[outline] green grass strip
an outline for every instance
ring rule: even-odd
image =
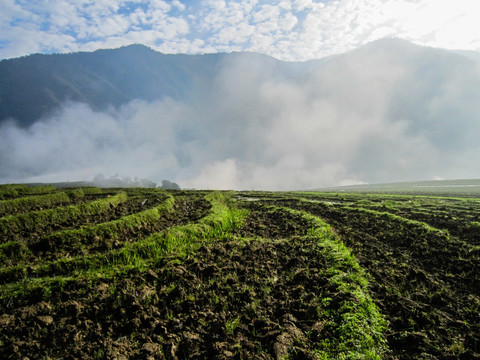
[[[323,253],[328,265],[329,282],[337,287],[339,293],[348,294],[342,302],[339,308],[335,310],[327,308],[331,299],[323,299],[323,322],[331,327],[335,335],[320,342],[315,352],[319,359],[380,359],[387,351],[387,347],[384,332],[387,324],[369,294],[367,275],[350,251],[339,239],[328,224],[316,217],[305,212],[283,207],[276,207],[297,216],[300,216],[311,223],[312,227],[305,238],[316,239],[323,248]]]
[[[74,189],[66,191],[66,193],[72,201],[75,200],[77,200],[82,198],[85,196],[85,192],[83,189],[79,188],[78,189]]]
[[[207,215],[196,223],[177,226],[133,243],[126,244],[123,248],[106,253],[68,258],[64,258],[51,263],[39,266],[28,271],[25,267],[15,267],[11,269],[16,273],[15,278],[16,282],[5,284],[0,287],[0,304],[3,310],[24,305],[32,301],[36,302],[49,297],[53,292],[62,291],[66,284],[74,282],[80,279],[95,280],[99,278],[108,280],[131,271],[141,271],[154,264],[164,257],[170,255],[178,257],[185,256],[199,247],[207,241],[225,237],[234,229],[242,224],[248,212],[231,207],[230,199],[222,193],[215,192],[207,195],[206,198],[212,205]],[[55,276],[34,277],[50,274]],[[10,276],[5,272],[4,278]]]
[[[67,243],[69,247],[82,246],[82,244],[91,242],[93,238],[97,237],[103,239],[116,239],[125,231],[131,229],[135,229],[139,227],[158,220],[164,213],[173,209],[175,198],[171,195],[167,193],[167,199],[157,206],[153,208],[134,214],[125,216],[119,219],[108,222],[85,227],[78,229],[65,230],[48,235],[40,242],[43,244],[51,249],[58,248]]]
[[[110,239],[114,239],[127,229],[134,229],[144,225],[149,222],[157,221],[165,212],[172,210],[175,201],[172,195],[168,195],[167,199],[155,208],[147,210],[137,214],[133,214],[114,221],[99,224],[80,229],[66,230],[49,235],[42,240],[40,246],[44,247],[48,246],[52,249],[59,248],[64,244],[68,244],[69,247],[80,248],[87,242],[92,242],[95,237],[104,240],[106,235]],[[30,268],[28,275],[30,277],[39,277],[57,275],[67,275],[74,271],[108,266],[113,261],[117,262],[116,257],[125,257],[125,255],[115,255],[115,252],[104,254],[98,254],[65,258],[66,257]],[[0,270],[0,283],[3,284],[10,282],[18,281],[25,277],[27,273],[24,265],[8,266]],[[21,253],[20,244],[12,241],[7,249],[5,244],[6,250],[12,253]]]
[[[72,269],[94,271],[107,271],[111,267],[127,266],[144,267],[168,254],[175,254],[175,256],[183,256],[199,247],[209,239],[217,239],[228,235],[232,230],[240,225],[247,213],[228,206],[220,193],[205,196],[212,204],[208,214],[196,223],[176,226],[152,235],[133,243],[129,243],[120,249],[103,254],[98,254],[70,259],[62,259],[50,264],[39,267],[37,271],[38,275],[60,274],[65,275]],[[74,263],[78,264],[74,266],[68,265]]]
[[[240,227],[247,215],[247,211],[237,209],[231,205],[231,198],[220,192],[212,192],[204,197],[211,203],[211,208],[208,214],[196,223],[171,228],[162,233],[153,235],[150,240],[161,242],[166,252],[173,252],[183,255],[196,249],[202,245],[205,240],[222,238],[229,235],[233,229]]]
[[[0,201],[0,217],[5,216],[5,214],[16,214],[29,211],[34,208],[43,207],[51,207],[55,205],[62,204],[67,204],[71,202],[71,198],[67,194],[66,192],[60,192],[56,193],[43,195],[38,195],[16,198],[17,199],[6,200]],[[83,195],[83,191],[81,194]]]
[[[92,195],[103,194],[103,190],[97,187],[84,187],[80,189],[86,194]]]
[[[0,266],[4,266],[6,265],[10,266],[22,259],[25,255],[30,253],[29,249],[24,244],[17,241],[11,241],[0,245]],[[5,270],[1,268],[0,273]]]
[[[408,219],[404,217],[387,212],[379,211],[357,207],[359,208],[350,207],[346,206],[341,208],[351,212],[374,215],[376,217],[387,220],[404,224],[416,229],[421,229],[428,233],[435,233],[438,235],[443,236],[447,239],[449,239],[449,235],[448,230],[444,229],[439,229],[431,226],[424,222],[413,220]]]
[[[353,213],[355,213],[371,215],[380,219],[389,221],[399,223],[426,233],[434,233],[439,236],[443,237],[449,241],[450,237],[448,230],[444,229],[439,229],[431,226],[427,223],[415,220],[411,220],[401,216],[388,212],[369,209],[358,207],[344,206],[340,205],[335,207]],[[299,200],[302,202],[318,204],[322,206],[332,206],[332,205],[303,198]]]
[[[0,235],[5,235],[11,233],[18,233],[22,231],[26,231],[30,232],[40,230],[52,225],[65,223],[66,221],[76,219],[82,216],[98,214],[109,210],[112,206],[116,206],[127,200],[127,194],[122,191],[116,195],[82,204],[37,211],[30,212],[25,214],[7,216],[0,219]]]
[[[56,188],[53,186],[48,185],[44,186],[28,186],[24,184],[8,184],[4,185],[0,185],[0,199],[8,199],[15,198],[19,196],[31,195],[36,194],[43,194],[55,192]]]

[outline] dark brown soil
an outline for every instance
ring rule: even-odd
[[[308,242],[293,239],[288,241],[254,241],[250,243],[227,241],[204,247],[182,264],[166,260],[144,273],[137,273],[110,283],[100,281],[89,291],[92,284],[76,283],[70,291],[53,295],[51,301],[38,303],[6,313],[0,318],[3,344],[1,350],[7,359],[20,359],[26,356],[32,359],[49,357],[70,359],[87,358],[166,358],[170,359],[241,358],[271,359],[283,355],[293,348],[301,359],[313,358],[308,343],[325,334],[317,312],[318,299],[333,291],[326,286],[328,280],[320,274],[324,266],[320,256],[314,256],[320,250],[314,241]]]
[[[296,235],[300,236],[305,235],[312,225],[300,216],[296,216],[278,209],[273,209],[258,202],[249,202],[238,205],[250,211],[250,216],[246,219],[245,224],[242,228],[237,231],[238,236],[249,237],[256,236],[268,239],[283,239]]]
[[[328,324],[322,321],[325,311],[337,308],[345,295],[329,282],[321,245],[306,236],[312,225],[302,217],[267,205],[280,205],[307,212],[321,218],[331,225],[370,276],[370,294],[388,322],[386,335],[390,352],[384,359],[480,359],[480,252],[476,249],[478,234],[468,226],[477,208],[459,205],[451,216],[448,209],[434,205],[420,209],[409,209],[407,197],[404,206],[394,210],[383,206],[380,199],[360,200],[346,196],[318,198],[319,202],[306,203],[281,194],[261,194],[273,200],[237,201],[237,205],[251,211],[242,227],[223,239],[214,239],[186,257],[172,256],[158,259],[146,268],[126,268],[116,273],[101,274],[88,280],[73,276],[38,294],[32,293],[19,306],[5,302],[0,305],[0,359],[278,359],[288,355],[290,359],[314,359],[314,349],[319,342],[336,336]],[[125,233],[117,240],[119,246],[172,226],[197,222],[211,208],[200,192],[175,192],[175,209],[156,222]],[[438,231],[428,232],[425,227],[394,221],[387,217],[354,209],[361,201],[379,211],[389,212],[451,231],[450,238]],[[72,244],[72,248],[31,248],[32,264],[79,251]],[[101,253],[112,248],[114,239],[103,238],[82,247],[86,254]],[[138,201],[133,209],[113,209],[111,214],[95,223],[141,211],[146,207]],[[31,244],[39,235],[28,234]],[[75,225],[90,223],[85,218]],[[328,305],[321,305],[326,298],[330,299]]]
[[[27,253],[23,255],[22,259],[10,260],[6,268],[21,264],[29,264],[27,274],[33,276],[37,276],[31,267],[49,261],[53,261],[60,258],[99,253],[120,248],[126,244],[145,237],[173,226],[186,224],[191,222],[195,222],[206,214],[210,207],[209,203],[201,197],[192,197],[178,197],[175,202],[174,207],[172,212],[165,212],[161,218],[153,222],[145,222],[136,227],[126,229],[114,237],[106,235],[99,237],[93,233],[83,240],[83,243],[73,242],[55,243],[60,239],[55,239],[43,238],[39,240],[26,239],[25,243],[28,244]],[[21,268],[14,272],[0,272],[0,284],[22,279],[25,275]],[[141,206],[139,210],[144,209]]]
[[[478,255],[470,254],[462,239],[453,237],[449,240],[435,233],[424,233],[410,226],[405,226],[359,212],[344,209],[340,206],[327,206],[323,204],[288,202],[289,206],[304,209],[330,223],[353,252],[361,264],[373,277],[371,293],[390,323],[388,330],[388,343],[394,357],[401,359],[480,359],[480,268]]]

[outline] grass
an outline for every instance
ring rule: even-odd
[[[435,234],[445,237],[448,241],[449,237],[449,234],[447,230],[438,229],[433,227],[429,225],[424,222],[413,220],[408,219],[401,216],[396,215],[389,212],[384,212],[362,208],[363,207],[345,207],[342,209],[349,211],[357,212],[367,214],[396,223],[404,225],[410,228],[418,229],[427,233],[437,233]]]
[[[0,216],[10,215],[18,213],[26,212],[33,208],[44,207],[50,207],[58,205],[65,204],[69,203],[71,200],[70,196],[65,192],[58,192],[53,194],[37,195],[17,198],[8,200],[4,200],[0,201]],[[83,191],[79,190],[72,193],[72,197],[75,197],[77,199],[83,196]]]
[[[108,211],[110,210],[112,206],[116,206],[127,200],[127,194],[123,191],[113,196],[78,205],[73,205],[51,209],[28,212],[24,214],[7,216],[0,219],[0,234],[7,238],[7,235],[12,233],[17,234],[23,231],[33,232],[38,231],[53,224],[61,224],[67,221],[87,215],[93,215]]]
[[[211,204],[211,209],[207,215],[196,223],[173,227],[159,234],[156,234],[149,238],[149,241],[161,243],[166,253],[173,253],[183,256],[193,251],[210,239],[220,239],[229,235],[233,229],[241,226],[243,220],[246,216],[246,212],[229,206],[230,200],[228,196],[218,192],[212,192],[205,197]]]
[[[104,253],[61,259],[31,268],[27,271],[26,267],[20,265],[2,269],[0,273],[0,281],[4,283],[0,297],[0,302],[6,307],[17,306],[39,298],[47,298],[52,294],[62,291],[65,285],[80,278],[91,279],[111,279],[122,273],[144,271],[167,255],[174,255],[178,257],[183,257],[192,252],[208,240],[221,238],[227,236],[232,230],[240,225],[247,212],[228,207],[229,197],[217,191],[204,196],[211,204],[211,208],[208,214],[196,223],[173,227],[169,229],[132,243],[127,244],[122,248]],[[172,206],[174,199],[171,195],[160,207],[167,211]]]
[[[168,194],[166,199],[159,206],[134,214],[125,216],[119,219],[104,223],[87,226],[77,229],[73,229],[56,232],[45,237],[38,245],[40,247],[61,250],[64,245],[68,245],[68,248],[82,248],[84,245],[93,243],[97,239],[104,241],[108,238],[110,244],[121,235],[127,231],[139,228],[153,222],[157,221],[164,213],[172,210],[175,202],[174,197]]]
[[[386,322],[369,295],[367,275],[347,248],[338,238],[328,224],[316,217],[304,212],[287,208],[281,208],[282,210],[303,218],[309,221],[312,225],[305,238],[314,239],[320,243],[323,248],[323,256],[327,259],[329,280],[331,284],[337,287],[339,293],[343,294],[344,299],[338,308],[331,310],[329,298],[319,305],[319,310],[322,314],[324,323],[328,325],[334,335],[329,339],[325,339],[319,343],[316,349],[316,355],[322,359],[381,359],[387,350],[384,332],[386,328]]]
[[[55,192],[56,188],[53,186],[48,185],[46,186],[29,186],[22,184],[8,184],[4,185],[0,185],[0,199],[9,199],[28,195],[39,194],[45,194]]]
[[[240,316],[236,316],[238,317],[234,317],[227,320],[225,324],[225,331],[227,335],[232,335],[237,327],[239,326],[240,322]]]

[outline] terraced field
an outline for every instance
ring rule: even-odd
[[[287,193],[176,191],[169,192],[157,189],[61,189],[19,186],[0,186],[0,353],[4,359],[208,359],[480,359],[480,199],[470,198],[312,193]]]

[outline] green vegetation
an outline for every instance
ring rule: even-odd
[[[288,193],[161,190],[152,188],[102,189],[89,188],[58,190],[47,188],[33,195],[26,186],[0,186],[6,199],[0,202],[5,215],[0,220],[2,239],[0,246],[0,352],[8,357],[35,357],[116,358],[122,356],[137,358],[191,358],[364,359],[475,358],[480,356],[480,295],[478,291],[480,242],[478,217],[480,202],[477,198],[316,192]]]
[[[221,239],[227,236],[237,227],[241,225],[242,219],[246,216],[245,212],[228,206],[228,198],[220,192],[214,192],[205,197],[211,204],[211,208],[208,215],[201,219],[196,224],[190,224],[174,227],[161,234],[153,235],[151,239],[153,241],[162,242],[166,251],[184,255],[194,250],[200,246],[206,241],[213,239]]]
[[[79,229],[71,229],[53,233],[45,237],[43,240],[36,244],[37,248],[43,248],[47,247],[51,250],[56,249],[57,254],[64,246],[68,249],[81,249],[86,245],[101,241],[104,247],[110,247],[125,234],[139,229],[153,222],[158,221],[164,212],[172,210],[174,203],[174,198],[169,195],[164,202],[153,208],[112,221],[83,227]]]
[[[128,243],[120,249],[101,254],[63,258],[33,267],[22,265],[4,268],[0,272],[0,283],[10,283],[25,280],[12,286],[0,297],[1,301],[12,303],[17,296],[24,297],[25,293],[37,293],[42,288],[47,295],[53,292],[44,290],[64,284],[66,275],[97,277],[100,273],[103,277],[120,272],[124,269],[145,269],[149,263],[156,262],[167,254],[173,253],[184,256],[198,247],[205,241],[209,239],[226,237],[240,223],[245,215],[244,211],[228,208],[225,196],[220,193],[212,193],[204,197],[211,203],[211,209],[207,215],[194,224],[175,226],[164,231],[132,243]],[[96,237],[113,238],[129,228],[143,226],[149,221],[157,220],[167,211],[172,210],[174,202],[173,196],[169,195],[162,204],[152,209],[114,221],[76,230],[68,230],[50,235],[45,238],[47,242],[56,241],[57,247],[60,242],[67,243],[72,247],[81,247],[80,239]],[[3,245],[3,253],[21,252],[18,248],[18,243],[13,242]],[[54,246],[49,250],[57,252]]]
[[[37,194],[47,194],[55,191],[56,190],[54,186],[30,186],[19,184],[12,184],[8,185],[0,185],[0,200],[16,198],[22,196]]]
[[[31,232],[40,230],[53,224],[62,224],[70,220],[86,215],[93,215],[108,211],[122,202],[127,201],[127,195],[124,191],[117,194],[117,195],[93,201],[88,203],[57,208],[30,212],[24,214],[7,216],[0,219],[0,235],[17,234],[23,231]]]
[[[331,299],[325,297],[319,305],[319,309],[322,313],[322,320],[334,336],[328,339],[323,339],[315,350],[316,355],[323,359],[382,359],[386,351],[386,341],[384,337],[384,333],[386,322],[378,310],[369,294],[367,276],[347,247],[340,241],[327,223],[305,212],[284,208],[283,210],[302,217],[311,223],[307,237],[312,238],[319,242],[324,250],[320,253],[326,260],[327,267],[325,271],[331,285],[335,286],[344,299],[332,309],[330,305]]]
[[[8,215],[30,211],[33,209],[39,208],[52,207],[58,205],[66,204],[70,202],[70,197],[64,192],[57,192],[57,193],[42,195],[24,197],[8,200],[0,201],[0,217]],[[70,193],[76,199],[83,197],[83,191],[79,189]]]

